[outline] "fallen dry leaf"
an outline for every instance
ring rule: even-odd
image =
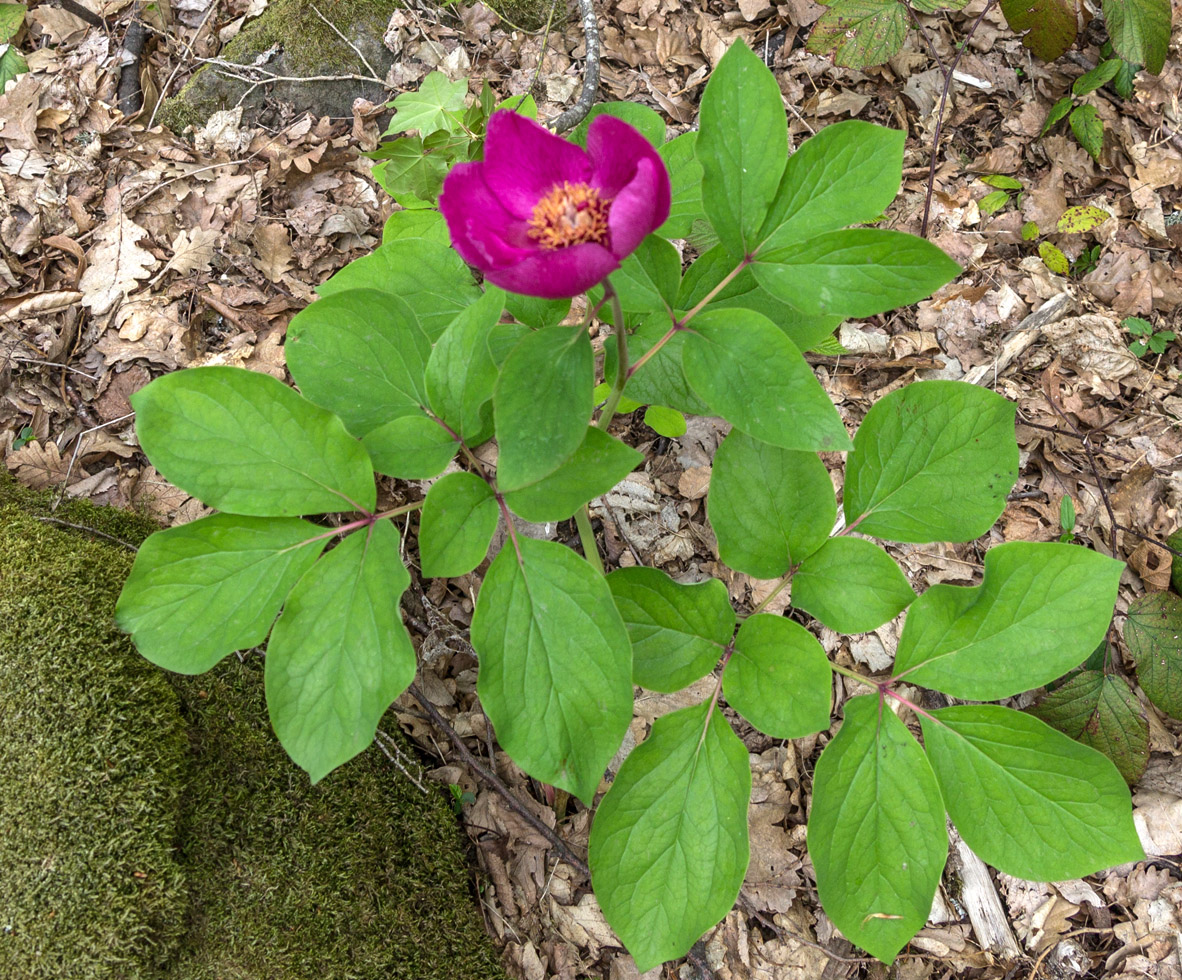
[[[89,265],[79,282],[79,289],[84,295],[81,302],[95,315],[106,313],[138,286],[138,280],[145,279],[157,264],[157,260],[137,243],[147,236],[146,231],[121,211],[100,225],[95,237],[97,243],[88,254]]]

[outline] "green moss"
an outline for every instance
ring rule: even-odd
[[[0,748],[0,978],[65,980],[412,980],[505,978],[472,899],[459,832],[442,791],[424,795],[371,750],[313,787],[283,752],[270,729],[263,697],[261,659],[230,657],[211,673],[193,678],[164,673],[141,659],[111,624],[114,601],[130,566],[131,551],[35,520],[48,509],[47,497],[18,489],[0,474]],[[68,501],[54,516],[138,544],[155,526],[139,517]]]
[[[512,24],[528,30],[537,30],[544,27],[550,14],[551,8],[555,6],[552,26],[560,24],[567,16],[567,10],[565,0],[493,0],[489,5],[493,10]]]

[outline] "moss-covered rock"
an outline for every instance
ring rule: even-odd
[[[504,978],[472,900],[459,833],[442,792],[425,796],[371,751],[313,787],[279,747],[266,720],[260,659],[229,658],[210,674],[189,678],[168,674],[143,661],[112,625],[113,604],[133,558],[129,550],[37,520],[48,513],[46,498],[17,488],[0,475],[0,880],[0,977],[24,980],[250,980]],[[141,518],[72,503],[52,516],[137,544],[153,527]]]

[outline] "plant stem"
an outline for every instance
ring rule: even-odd
[[[604,279],[605,298],[611,301],[617,349],[617,368],[616,377],[596,425],[600,430],[607,432],[623,394],[629,375],[627,336],[620,299],[609,280]]]
[[[588,505],[584,505],[574,515],[585,558],[592,567],[602,575],[604,574],[604,568],[598,550],[593,529],[591,525]]]

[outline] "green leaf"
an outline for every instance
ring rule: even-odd
[[[683,366],[690,385],[714,411],[754,437],[782,448],[809,451],[846,451],[851,445],[836,409],[794,343],[767,318],[749,310],[706,310],[694,319],[683,348]]]
[[[1072,86],[1072,93],[1078,97],[1086,95],[1098,89],[1115,77],[1120,68],[1122,63],[1120,59],[1109,59],[1101,62],[1094,68],[1076,79]]]
[[[415,653],[401,619],[399,600],[411,580],[400,560],[400,536],[389,520],[380,520],[365,531],[354,532],[319,561],[296,584],[273,631],[265,662],[265,687],[271,724],[288,754],[315,782],[371,745],[379,719],[413,679],[416,667]]]
[[[995,705],[956,706],[932,712],[933,720],[920,715],[926,750],[953,821],[967,845],[986,862],[1009,875],[1035,881],[1062,881],[1144,857],[1132,819],[1129,790],[1115,766],[1103,754],[1076,742],[1032,716]]]
[[[273,377],[240,368],[216,366],[190,369],[162,376],[131,396],[140,446],[165,478],[215,509],[252,516],[279,517],[374,508],[376,498],[372,467],[366,450],[347,431],[339,418],[317,407]]]
[[[572,328],[554,327],[527,334],[511,352],[504,365],[494,391],[494,414],[499,450],[497,469],[498,488],[504,493],[531,485],[553,472],[572,456],[584,441],[593,406],[593,355],[587,330],[581,324]]]
[[[453,249],[433,241],[407,238],[385,243],[369,254],[351,262],[316,289],[323,298],[351,289],[377,289],[397,296],[410,306],[430,340],[436,340],[457,315],[482,295],[467,267]]]
[[[0,3],[0,43],[9,43],[22,26],[28,8],[26,4],[20,3]],[[0,91],[4,90],[0,85]]]
[[[1135,784],[1145,770],[1148,760],[1148,725],[1141,706],[1125,680],[1096,670],[1089,670],[1078,673],[1029,710],[1031,714],[1065,734],[1102,753],[1114,763],[1127,783]]]
[[[1112,217],[1110,213],[1100,208],[1093,206],[1074,206],[1066,209],[1058,220],[1057,230],[1061,233],[1076,234],[1086,232],[1103,223]]]
[[[779,86],[769,69],[739,37],[718,62],[702,96],[696,154],[703,168],[702,205],[720,239],[733,258],[740,259],[754,252],[760,244],[759,233],[776,192],[787,161],[787,122]]]
[[[621,938],[642,972],[685,954],[703,932],[721,920],[735,903],[749,860],[747,813],[751,782],[747,750],[709,700],[658,718],[648,739],[630,753],[597,810],[590,835],[589,852],[593,889],[608,922]]]
[[[396,418],[367,433],[362,441],[372,460],[373,470],[384,475],[402,479],[429,479],[442,473],[454,457],[459,447],[452,433],[436,420],[423,414]]]
[[[926,381],[911,384],[880,399],[868,412],[854,439],[855,453],[848,459],[843,504],[847,524],[863,533],[888,540],[909,542],[968,541],[985,533],[1004,510],[1006,497],[1018,476],[1018,449],[1014,433],[1015,405],[985,388],[957,381]]]
[[[642,242],[638,249],[624,261],[620,269],[611,275],[611,283],[618,293],[623,311],[643,313],[670,311],[676,301],[681,277],[681,258],[675,247],[668,241],[655,235],[649,235]],[[597,286],[593,300],[602,296],[602,289]]]
[[[1031,241],[1037,238],[1040,233],[1037,223],[1029,220],[1022,225],[1020,233],[1023,241]]]
[[[1044,61],[1054,61],[1067,51],[1075,41],[1077,33],[1077,16],[1075,0],[1001,0],[1000,6],[1010,28],[1023,35],[1023,45]]]
[[[464,110],[469,87],[464,79],[452,83],[443,72],[435,71],[425,77],[416,91],[405,92],[388,104],[396,111],[384,135],[389,135],[415,129],[425,136],[438,130],[451,129],[455,126],[451,113]]]
[[[428,578],[461,576],[475,569],[486,555],[498,522],[499,512],[492,489],[485,481],[471,473],[459,472],[445,475],[432,485],[424,502],[419,528],[419,545],[422,573]]]
[[[1104,126],[1097,109],[1088,103],[1077,107],[1070,114],[1069,121],[1071,128],[1079,143],[1094,159],[1098,160],[1103,146]]]
[[[427,400],[423,376],[432,345],[409,306],[393,295],[370,289],[344,291],[314,302],[291,319],[284,348],[290,372],[306,399],[338,415],[353,434],[360,437],[392,419],[420,413]]]
[[[672,439],[678,439],[687,432],[687,425],[685,416],[677,410],[657,405],[651,405],[646,408],[643,422],[660,435]]]
[[[408,210],[404,209],[391,214],[383,228],[383,244],[404,238],[422,238],[445,246],[450,243],[449,233],[445,222],[440,212],[433,210]]]
[[[1137,669],[1138,681],[1150,701],[1164,713],[1174,718],[1182,718],[1182,639],[1182,600],[1179,596],[1164,592],[1147,594],[1133,601],[1130,605],[1124,627],[1124,635]]]
[[[157,665],[186,675],[207,671],[230,652],[256,646],[265,639],[288,593],[325,547],[320,527],[296,518],[260,518],[218,514],[152,534],[140,548],[116,606],[116,622],[133,635],[139,653]]]
[[[456,317],[439,338],[427,359],[425,384],[432,411],[442,419],[470,445],[477,445],[490,437],[492,432],[492,396],[498,372],[489,347],[489,338],[501,315],[506,296],[503,291],[489,284],[484,295]]]
[[[1072,499],[1069,495],[1065,495],[1061,498],[1060,505],[1060,524],[1061,528],[1066,534],[1074,531],[1076,524],[1076,512]]]
[[[807,557],[796,571],[792,581],[792,605],[807,612],[835,631],[848,634],[864,632],[875,629],[892,619],[916,599],[915,593],[900,569],[887,553],[870,541],[849,537],[832,537],[815,553]]]
[[[425,152],[422,140],[416,137],[403,137],[386,146],[382,151],[382,160],[373,167],[373,176],[382,188],[404,208],[413,210],[434,208],[449,166],[447,158],[440,154]]]
[[[644,461],[644,455],[593,426],[587,428],[583,442],[556,470],[533,483],[504,494],[505,503],[517,515],[529,522],[540,523],[568,520],[585,503],[610,490],[634,469]]]
[[[670,175],[672,198],[670,215],[664,224],[655,233],[664,238],[685,238],[690,235],[695,221],[706,220],[702,205],[702,188],[703,170],[695,151],[697,132],[689,132],[677,137],[660,147],[658,151],[665,163]]]
[[[1132,99],[1135,89],[1135,79],[1138,72],[1142,67],[1140,63],[1130,62],[1122,59],[1119,70],[1112,80],[1112,87],[1122,99]]]
[[[592,120],[600,115],[609,115],[622,120],[636,129],[656,148],[660,148],[664,142],[666,126],[663,120],[657,112],[647,106],[634,102],[616,101],[594,105],[568,138],[570,141],[585,149],[588,129]]]
[[[1039,135],[1044,137],[1051,128],[1068,115],[1074,104],[1072,96],[1068,95],[1058,100],[1052,107],[1045,122],[1042,127]]]
[[[739,431],[732,431],[718,447],[713,463],[707,506],[709,520],[717,538],[720,559],[728,566],[762,580],[779,577],[821,547],[828,538],[836,518],[836,502],[827,469],[814,453],[787,450],[759,441]]]
[[[775,738],[798,738],[829,729],[831,708],[831,674],[827,655],[816,638],[801,625],[781,616],[758,614],[748,617],[737,633],[733,654],[723,673],[724,691],[728,704],[759,730]]]
[[[1114,49],[1124,61],[1143,65],[1153,74],[1160,74],[1167,56],[1171,32],[1171,0],[1102,0],[1101,7]]]
[[[1003,175],[995,174],[991,175],[984,175],[978,178],[984,183],[997,188],[1009,190],[1022,190],[1022,183],[1017,179]]]
[[[1182,594],[1182,557],[1176,554],[1171,556],[1171,585],[1176,593]],[[1166,539],[1167,546],[1178,552],[1182,552],[1182,529],[1178,529]]]
[[[633,648],[633,682],[650,690],[670,693],[685,687],[709,673],[721,657],[734,632],[735,618],[725,585],[717,578],[691,585],[677,583],[660,570],[643,567],[617,569],[606,577],[617,608],[626,626]]]
[[[904,132],[854,120],[847,120],[827,127],[804,142],[788,160],[775,198],[761,234],[767,249],[798,242],[854,224],[871,222],[884,212],[898,193],[902,178]]]
[[[7,43],[0,52],[0,93],[7,86],[9,82],[28,71],[28,64],[19,51],[11,45]]]
[[[1067,275],[1070,270],[1070,264],[1064,253],[1052,243],[1043,241],[1039,246],[1039,254],[1047,268],[1052,272],[1059,275]]]
[[[571,303],[569,299],[549,300],[506,292],[504,302],[507,309],[516,320],[535,329],[557,326],[565,319],[570,310]]]
[[[625,396],[639,404],[655,404],[668,406],[686,414],[709,414],[710,408],[690,387],[683,368],[683,350],[687,334],[679,331],[666,344],[629,379],[625,387]],[[643,318],[628,340],[630,361],[634,364],[667,333],[670,327],[670,317],[666,314],[653,314]],[[616,343],[606,345],[604,369],[605,377],[614,378],[617,364]]]
[[[972,588],[940,584],[927,590],[910,608],[897,651],[894,676],[967,700],[994,701],[1044,685],[1082,662],[1104,637],[1111,617],[1123,564],[1085,548],[1059,543],[1012,542],[995,547],[986,554],[983,583]]]
[[[832,55],[837,66],[859,69],[885,63],[901,49],[907,30],[906,6],[896,0],[837,0],[817,20],[808,42],[808,50],[816,53]]]
[[[925,923],[948,852],[944,799],[926,756],[901,721],[874,696],[858,696],[846,702],[843,725],[818,759],[813,780],[813,804],[808,823],[808,850],[815,869],[819,896],[826,913],[847,938],[887,964]]]
[[[1000,190],[989,193],[978,201],[978,207],[981,213],[987,216],[991,215],[1004,208],[1011,198],[1010,194],[1003,190]]]
[[[865,317],[917,302],[958,276],[962,270],[950,257],[926,240],[900,232],[877,229],[850,229],[823,233],[805,242],[764,250],[753,267],[756,280],[778,299],[814,316],[837,314],[848,317]]]
[[[603,576],[572,551],[558,544],[520,536],[506,544],[489,568],[477,600],[470,637],[480,661],[478,695],[501,744],[517,764],[531,776],[572,793],[589,806],[606,767],[620,745],[632,716],[631,653],[628,634]]]

